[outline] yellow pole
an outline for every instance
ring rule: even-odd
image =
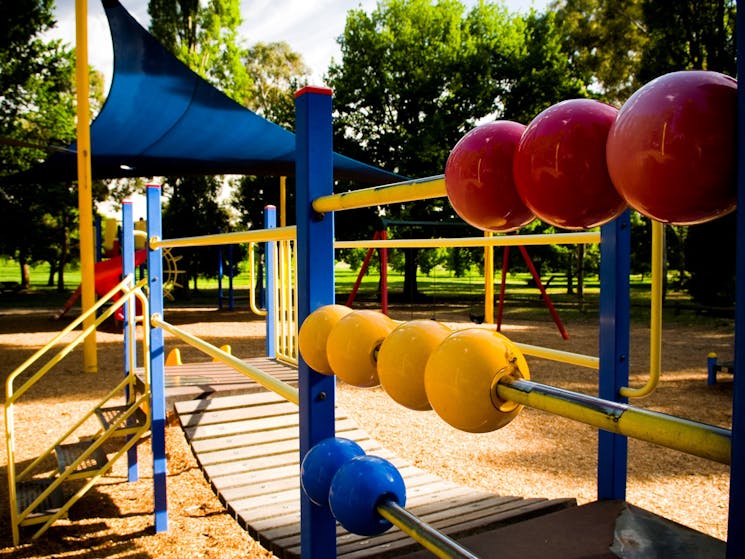
[[[286,226],[286,177],[282,176],[280,179],[280,227]]]
[[[87,28],[87,0],[76,0],[76,71],[77,93],[77,156],[79,223],[82,308],[83,314],[95,304],[94,275],[94,246],[92,224],[93,220],[92,207],[92,182],[91,161],[88,59]],[[97,372],[97,363],[95,317],[90,315],[84,323],[84,328],[93,327],[92,331],[86,338],[83,345],[84,371],[93,373]]]
[[[486,245],[484,248],[484,283],[485,287],[484,316],[484,322],[488,324],[494,324],[494,245]],[[492,237],[492,233],[485,230],[484,237],[488,238]]]
[[[661,371],[662,308],[662,300],[664,277],[664,224],[652,219],[652,274],[650,320],[650,350],[649,377],[644,386],[637,388],[621,387],[619,393],[623,396],[629,398],[640,398],[651,394],[659,383]]]

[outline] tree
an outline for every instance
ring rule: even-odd
[[[555,12],[558,27],[561,31],[563,52],[568,54],[568,62],[575,72],[582,76],[585,83],[592,84],[592,89],[606,101],[620,106],[640,84],[638,75],[641,60],[648,43],[648,32],[642,11],[642,0],[630,0],[623,2],[612,0],[560,0],[550,3],[549,12]]]
[[[75,137],[74,75],[74,52],[59,41],[44,41],[40,36],[54,25],[52,0],[25,0],[5,4],[0,25],[0,112],[0,175],[9,176],[25,170],[46,157],[48,150],[68,145]],[[30,282],[28,267],[32,262],[50,260],[53,270],[59,261],[64,262],[71,222],[76,217],[75,204],[70,203],[70,185],[58,184],[45,185],[14,184],[7,180],[0,188],[0,251],[16,258],[20,265],[20,284],[27,288]]]
[[[247,105],[250,99],[252,80],[243,63],[244,49],[238,39],[238,29],[241,23],[239,0],[211,0],[201,4],[199,0],[149,0],[148,11],[151,18],[150,31],[165,47],[197,73],[219,88],[230,97],[243,105]]]
[[[335,141],[339,151],[407,176],[420,177],[441,174],[450,149],[478,120],[499,111],[498,101],[505,90],[504,77],[512,75],[514,61],[521,48],[523,22],[499,5],[480,3],[467,13],[463,5],[454,0],[381,0],[370,15],[359,9],[348,11],[344,32],[338,40],[343,58],[328,69],[328,82],[335,92]],[[454,215],[448,204],[436,200],[386,207],[386,216],[403,219],[451,220]],[[407,252],[404,295],[409,301],[416,296],[416,250]],[[345,231],[337,224],[340,234],[349,234]]]

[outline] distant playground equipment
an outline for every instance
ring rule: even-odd
[[[101,254],[108,256],[107,260],[99,260],[94,265],[94,289],[97,296],[102,297],[111,290],[113,286],[119,282],[122,276],[122,260],[119,237],[121,233],[118,221],[112,218],[104,219],[103,235],[100,240]],[[165,268],[164,273],[164,293],[166,297],[172,298],[171,292],[175,288],[180,286],[179,280],[184,271],[178,270],[178,263],[182,257],[174,255],[168,250],[163,255]],[[139,220],[134,224],[135,268],[144,265],[147,253],[145,248],[147,233],[145,220]],[[81,286],[78,286],[58,312],[54,316],[54,320],[59,320],[68,312],[81,296]],[[123,317],[121,311],[114,316],[117,320],[122,321]],[[137,316],[142,315],[138,311]]]
[[[302,558],[336,557],[337,522],[363,535],[396,526],[429,550],[442,549],[442,557],[470,557],[474,555],[405,510],[405,491],[392,465],[365,455],[337,440],[324,450],[325,441],[335,440],[335,375],[361,387],[381,383],[396,401],[413,401],[418,408],[425,408],[422,397],[444,421],[461,430],[477,433],[499,429],[526,408],[539,409],[599,428],[597,494],[599,500],[626,500],[627,436],[730,465],[731,474],[727,558],[745,556],[745,536],[740,529],[745,506],[742,484],[742,445],[733,445],[733,434],[745,428],[745,411],[737,397],[742,390],[736,376],[732,431],[626,404],[626,398],[654,390],[654,374],[642,389],[629,388],[629,220],[627,210],[600,225],[600,231],[578,231],[548,235],[509,235],[460,239],[461,246],[515,246],[556,243],[600,243],[600,298],[599,357],[593,357],[515,343],[496,331],[473,327],[449,333],[438,327],[422,331],[413,323],[397,323],[379,312],[339,310],[334,307],[334,246],[347,248],[333,239],[333,212],[362,206],[401,203],[447,195],[445,176],[409,181],[339,194],[332,194],[331,90],[309,87],[297,92],[297,226],[185,239],[162,239],[160,187],[148,186],[148,311],[144,331],[150,336],[146,362],[150,363],[150,398],[153,465],[154,519],[156,533],[167,530],[165,428],[164,331],[237,369],[299,407],[299,440],[302,469],[300,502]],[[293,293],[288,297],[273,296],[279,291],[275,272],[267,275],[268,332],[277,316],[293,315],[294,325],[301,324],[298,390],[164,321],[162,252],[167,248],[195,245],[295,241],[297,256],[281,255],[297,273],[282,280]],[[659,130],[670,131],[666,106],[675,112],[680,129],[665,139],[664,157],[645,159],[644,153],[660,151],[654,143],[608,156],[608,167],[616,157],[653,166],[647,178],[655,183],[681,168],[717,174],[708,155],[719,161],[719,153],[736,146],[735,137],[716,120],[735,125],[734,91],[728,91],[720,98],[721,85],[702,87],[689,94],[681,86],[709,77],[687,72],[661,87],[654,80],[647,87],[658,96],[654,111],[643,113],[644,126],[656,121]],[[554,118],[577,119],[573,127],[554,127],[545,135],[554,159],[529,159],[520,172],[527,185],[582,179],[582,170],[601,167],[596,120],[582,115],[582,103]],[[598,396],[569,391],[531,381],[526,356],[536,356],[598,369]],[[582,228],[595,197],[591,194],[549,211],[568,228]],[[438,239],[378,239],[371,246],[437,246]],[[697,214],[696,219],[714,219],[735,207],[724,202]],[[639,105],[623,106],[607,134],[635,134],[633,130],[613,130],[624,114],[633,116]],[[691,218],[686,203],[665,216],[673,223]],[[124,273],[131,279],[134,268],[133,247],[125,250]],[[274,251],[267,251],[267,270],[274,270]],[[674,204],[660,195],[653,202],[666,207]],[[125,212],[124,240],[133,227]],[[275,303],[294,306],[275,313],[272,308]],[[415,346],[417,357],[411,364],[405,358]],[[745,311],[738,307],[738,322],[745,322]],[[43,501],[38,497],[27,510],[31,512]],[[541,218],[542,205],[536,202],[534,212]],[[686,189],[686,181],[676,181],[676,188]],[[14,540],[17,544],[17,519],[14,515]],[[606,217],[616,210],[597,211]],[[57,519],[50,518],[40,532]]]

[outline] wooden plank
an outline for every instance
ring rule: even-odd
[[[300,501],[298,427],[297,407],[284,401],[278,396],[267,391],[196,402],[183,402],[175,404],[182,426],[200,465],[213,488],[230,513],[252,536],[280,557],[298,557],[300,550]],[[407,487],[407,508],[446,533],[456,536],[475,533],[571,505],[573,500],[526,499],[510,496],[498,496],[485,491],[472,489],[438,478],[400,458],[383,448],[353,421],[338,412],[337,433],[358,442],[367,453],[387,458],[400,470]],[[394,557],[416,551],[419,545],[395,528],[379,536],[370,538],[350,534],[338,526],[338,557]]]

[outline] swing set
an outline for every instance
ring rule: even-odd
[[[345,305],[351,308],[355,300],[363,278],[367,273],[374,251],[378,247],[380,266],[380,279],[381,309],[384,314],[388,314],[388,245],[374,246],[376,241],[388,241],[388,225],[443,225],[437,222],[413,221],[396,221],[384,220],[381,229],[374,232],[372,243],[368,244],[366,254]],[[544,285],[541,280],[536,268],[524,245],[517,245],[520,253],[562,338],[567,340],[569,335]],[[484,310],[484,322],[491,324],[495,323],[493,308],[494,294],[493,267],[493,246],[486,243],[483,246],[485,252],[484,267]],[[509,246],[504,246],[503,250],[500,287],[496,325],[497,331],[501,331],[505,301],[506,285],[506,280],[509,264]],[[453,244],[447,243],[447,239],[437,239],[444,246],[460,246],[455,239]],[[492,234],[487,232],[484,236],[488,237]],[[451,225],[461,225],[459,222]]]

